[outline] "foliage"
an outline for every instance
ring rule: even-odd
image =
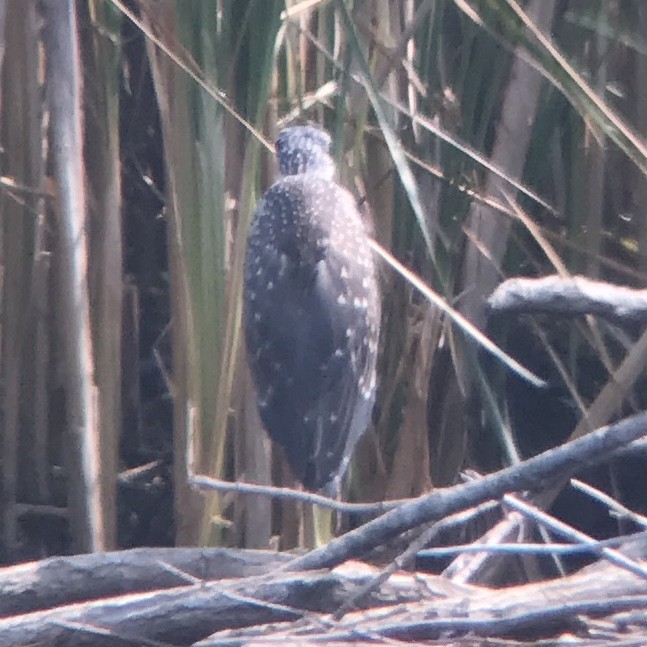
[[[107,442],[107,478],[116,484],[115,445],[120,438],[123,468],[168,461],[168,442],[152,452],[156,429],[138,391],[142,374],[152,365],[173,399],[174,503],[177,541],[263,546],[279,534],[282,547],[296,544],[293,508],[250,497],[199,497],[186,484],[186,436],[193,434],[195,467],[224,479],[291,484],[278,455],[272,462],[255,411],[240,336],[242,256],[247,226],[257,199],[273,178],[272,142],[281,126],[300,121],[320,122],[332,133],[341,180],[357,197],[379,243],[520,362],[551,384],[540,391],[483,352],[408,281],[385,265],[381,276],[384,306],[379,395],[373,425],[357,452],[348,486],[349,499],[403,498],[454,481],[465,466],[491,470],[567,439],[632,349],[632,338],[599,321],[565,322],[543,318],[488,321],[484,300],[505,276],[577,273],[636,286],[645,284],[647,229],[642,213],[647,203],[647,116],[647,8],[639,1],[532,0],[522,6],[513,0],[343,0],[312,2],[251,0],[94,0],[81,12],[86,124],[97,136],[86,148],[84,161],[91,206],[105,205],[107,182],[123,197],[124,276],[114,267],[115,257],[100,257],[101,228],[91,230],[90,250],[92,319],[98,400],[102,442]],[[49,263],[57,264],[56,206],[48,197],[43,140],[46,113],[30,61],[38,55],[37,23],[32,4],[9,0],[2,30],[6,51],[3,63],[2,326],[3,548],[13,555],[25,526],[19,504],[48,504],[47,528],[67,501],[51,467],[63,464],[65,413],[56,367],[60,320],[54,318]],[[619,411],[644,407],[644,394],[633,381],[600,417],[607,421]],[[167,262],[144,264],[159,244],[149,234],[163,217]],[[120,328],[123,368],[117,372],[106,358],[117,352],[99,333]],[[146,319],[163,300],[170,312],[146,340]],[[124,284],[124,303],[104,301],[114,285],[99,282],[102,272]],[[106,508],[109,544],[116,542],[114,505]],[[123,170],[124,192],[112,177],[119,154]],[[619,474],[603,474],[601,480],[623,484]],[[36,447],[31,459],[19,451],[26,446]],[[138,446],[125,460],[124,447]],[[141,109],[138,92],[150,102]],[[38,476],[28,483],[35,462]]]

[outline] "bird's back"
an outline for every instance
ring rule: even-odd
[[[294,474],[307,488],[315,490],[337,485],[345,470],[355,444],[368,425],[375,394],[375,367],[380,314],[380,303],[372,255],[364,227],[351,195],[332,180],[319,174],[306,172],[282,177],[266,192],[257,209],[248,239],[245,272],[245,333],[250,364],[256,387],[261,418],[270,436],[283,447]]]

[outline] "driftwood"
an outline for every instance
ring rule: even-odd
[[[441,577],[399,572],[372,592],[359,609],[336,621],[332,614],[359,587],[363,587],[374,575],[366,566],[349,563],[331,572],[288,573],[273,571],[266,575],[197,583],[161,590],[124,594],[82,603],[64,605],[45,611],[17,615],[0,621],[0,644],[20,646],[38,644],[77,645],[139,645],[143,644],[206,645],[247,644],[247,640],[271,639],[299,645],[311,640],[367,642],[373,639],[426,640],[467,635],[485,637],[548,637],[567,631],[582,635],[589,633],[587,618],[606,618],[607,633],[637,631],[647,622],[647,581],[613,565],[600,563],[570,577],[496,590],[480,587],[455,585]],[[247,550],[231,551],[244,562]]]
[[[457,638],[462,635],[490,637],[520,636],[527,640],[553,636],[559,633],[570,632],[574,634],[571,644],[576,644],[575,636],[590,633],[585,616],[608,619],[607,631],[610,638],[614,632],[629,631],[629,625],[633,625],[636,633],[641,632],[641,625],[647,625],[647,588],[645,581],[612,566],[598,564],[570,577],[496,590],[479,587],[456,587],[454,592],[448,592],[446,582],[440,587],[441,578],[400,574],[393,578],[392,584],[401,590],[418,591],[418,601],[406,603],[399,602],[352,613],[335,622],[324,616],[307,617],[297,627],[286,623],[280,627],[256,627],[240,631],[221,632],[197,644],[203,647],[208,645],[241,644],[235,637],[256,638],[251,644],[275,644],[280,636],[282,644],[305,644],[309,641],[354,641],[363,638],[368,645],[371,640],[386,638],[407,641]],[[629,612],[635,612],[629,623]],[[269,642],[258,640],[261,635]]]
[[[647,290],[638,290],[623,286],[589,279],[581,276],[567,277],[553,275],[539,278],[512,278],[501,283],[488,299],[489,314],[501,315],[525,313],[547,313],[565,317],[581,315],[595,315],[616,323],[631,327],[643,325],[647,318]],[[605,423],[619,410],[623,402],[644,370],[647,359],[647,329],[631,346],[622,362],[596,397],[571,434],[571,438],[576,438]],[[447,576],[462,582],[474,582],[492,572],[498,557],[483,553],[479,555],[464,555],[455,560],[446,572]],[[509,515],[482,537],[482,541],[496,543],[523,532],[524,519],[519,515]],[[538,493],[542,506],[548,507],[562,487],[557,487]]]
[[[53,558],[0,569],[0,618],[13,615],[24,614],[79,602],[156,589],[162,590],[202,581],[249,577],[264,573],[292,559],[289,555],[262,551],[239,551],[217,548],[146,548],[131,550]]]
[[[113,645],[117,636],[121,638],[119,644],[138,645],[151,640],[173,644],[191,644],[215,631],[238,627],[297,620],[305,616],[305,612],[332,613],[357,581],[362,583],[362,578],[321,572],[317,573],[283,573],[272,576],[247,577],[209,582],[200,582],[173,588],[140,593],[131,593],[78,604],[67,605],[44,611],[10,617],[0,622],[0,645],[62,644],[77,645]],[[405,602],[417,600],[419,596],[414,587],[400,591],[391,584],[374,593],[374,600]]]
[[[647,412],[626,419],[614,425],[599,429],[579,439],[542,453],[519,464],[504,469],[477,480],[449,488],[443,488],[403,504],[356,530],[351,531],[320,549],[312,551],[297,561],[297,567],[303,569],[327,568],[336,565],[349,558],[360,556],[367,551],[385,543],[412,528],[436,521],[456,512],[467,509],[491,499],[499,499],[504,493],[525,490],[540,491],[553,482],[572,476],[580,469],[608,459],[611,453],[647,434]]]
[[[599,281],[595,281],[581,276],[563,277],[554,275],[538,278],[513,278],[505,281],[496,288],[487,301],[490,313],[550,313],[568,316],[591,314],[619,323],[639,323],[647,320],[647,289],[640,290]]]
[[[429,524],[452,513],[466,512],[477,503],[509,497],[507,493],[540,489],[592,463],[606,459],[647,433],[647,414],[641,414],[535,457],[518,466],[456,486],[434,492],[402,505],[318,550],[299,557],[259,551],[172,549],[152,549],[54,559],[0,570],[0,596],[4,618],[0,619],[0,646],[46,644],[69,645],[246,645],[280,641],[285,645],[363,643],[385,639],[414,641],[447,639],[446,644],[485,644],[484,640],[553,638],[569,631],[572,641],[582,643],[603,626],[610,645],[621,634],[636,637],[647,625],[647,564],[640,561],[647,553],[644,535],[633,545],[631,559],[616,550],[574,535],[576,541],[604,558],[592,567],[570,577],[496,590],[453,582],[446,577],[378,570],[350,561],[329,570],[352,555],[362,554],[409,529],[432,536]],[[504,498],[506,508],[517,499]]]

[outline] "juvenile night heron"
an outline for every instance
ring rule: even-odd
[[[381,308],[374,263],[366,231],[351,194],[335,182],[335,165],[329,154],[330,138],[327,133],[310,125],[283,129],[276,143],[280,177],[263,196],[257,207],[247,241],[244,284],[244,323],[248,357],[257,392],[258,411],[268,433],[283,449],[294,475],[309,490],[337,493],[354,448],[369,423],[376,391],[376,362]]]

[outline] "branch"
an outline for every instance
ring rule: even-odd
[[[402,505],[374,520],[332,541],[327,545],[295,560],[288,568],[305,570],[331,567],[353,557],[357,557],[378,546],[417,526],[436,521],[454,513],[477,505],[491,499],[500,499],[505,493],[526,490],[535,491],[546,487],[547,483],[570,477],[582,468],[606,459],[610,453],[647,434],[647,413],[640,413],[613,425],[601,428],[583,437],[547,451],[523,462],[470,482],[449,488],[439,489]]]
[[[538,278],[514,278],[503,282],[494,291],[488,299],[488,306],[491,313],[552,313],[568,316],[593,314],[618,323],[633,323],[645,321],[647,317],[647,289],[639,290],[604,282],[591,280],[581,276],[566,278],[555,275]]]
[[[644,580],[611,564],[597,563],[573,576],[497,590],[452,584],[441,577],[416,573],[402,573],[377,588],[359,611],[350,613],[338,623],[331,616],[341,601],[369,581],[375,569],[350,563],[332,572],[280,573],[234,579],[221,579],[143,593],[127,593],[89,602],[64,605],[45,611],[0,619],[0,644],[18,647],[36,644],[92,645],[99,647],[118,644],[128,647],[145,644],[166,644],[187,645],[201,640],[201,645],[250,644],[240,637],[261,636],[283,644],[309,644],[309,640],[331,645],[335,640],[359,640],[378,636],[404,639],[433,640],[449,632],[455,637],[469,633],[498,638],[515,636],[521,639],[537,634],[555,637],[579,624],[586,626],[583,614],[599,617],[646,608]],[[629,633],[633,621],[629,613],[615,631]],[[227,551],[243,560],[248,551]],[[607,634],[614,631],[612,618],[607,624]],[[110,560],[110,554],[96,555],[99,560]],[[38,567],[31,585],[38,586]],[[144,557],[144,551],[132,551],[132,556]],[[166,557],[184,551],[169,549]],[[644,554],[644,542],[637,548]],[[638,614],[633,624],[641,622]]]
[[[267,551],[240,551],[222,548],[144,548],[130,550],[52,558],[0,569],[0,617],[21,614],[123,594],[172,588],[199,581],[252,576],[262,574],[292,559],[289,555]]]

